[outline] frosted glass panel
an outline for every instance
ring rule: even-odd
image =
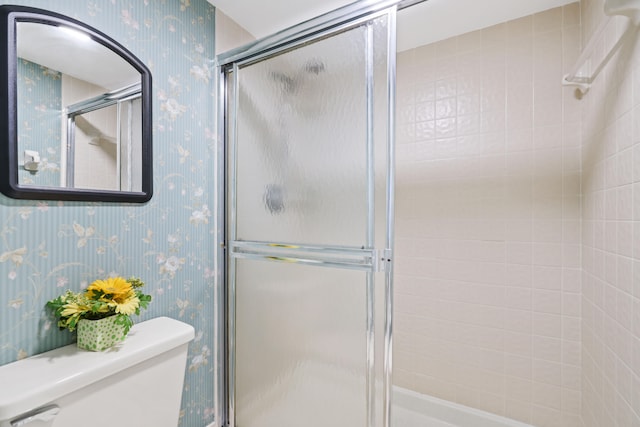
[[[239,89],[237,123],[237,240],[273,241],[351,246],[363,246],[366,242],[367,219],[366,94],[366,70],[365,27],[359,27],[242,68],[238,74]]]
[[[281,263],[247,260],[237,260],[236,276],[236,427],[297,427],[366,426],[366,273]]]
[[[385,409],[388,401],[385,362],[388,339],[386,284],[390,277],[379,255],[392,256],[387,245],[390,192],[390,155],[392,142],[388,139],[391,89],[387,65],[388,16],[384,16],[316,41],[297,45],[283,53],[256,60],[242,60],[225,68],[227,88],[226,134],[228,158],[227,225],[229,264],[229,349],[230,425],[237,427],[266,427],[387,426]]]

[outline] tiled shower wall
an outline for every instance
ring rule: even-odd
[[[632,38],[625,40],[618,54],[612,59],[584,98],[583,194],[584,198],[583,227],[583,319],[582,323],[583,395],[582,416],[586,427],[613,426],[640,426],[640,75],[640,49],[637,30]],[[602,0],[585,0],[582,7],[583,42],[587,42],[604,19]],[[603,36],[598,40],[594,63],[598,63],[600,59],[619,38],[627,24],[627,18],[617,17],[608,24]]]
[[[540,426],[579,427],[581,399],[581,191],[581,102],[573,97],[573,90],[561,86],[562,73],[573,65],[580,52],[580,6],[576,3],[400,53],[398,59],[397,233],[394,380],[396,385]]]

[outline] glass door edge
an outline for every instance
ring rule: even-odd
[[[395,109],[396,91],[395,83],[396,79],[396,37],[397,11],[391,11],[389,15],[387,47],[387,76],[388,80],[387,85],[388,106],[387,141],[387,201],[386,205],[387,209],[386,217],[387,223],[386,247],[385,300],[385,309],[384,322],[385,326],[384,343],[383,390],[384,395],[383,422],[385,427],[391,427],[392,403],[391,395],[392,391],[393,347],[393,315],[394,297],[393,288],[394,251],[395,193],[395,121],[396,113]]]

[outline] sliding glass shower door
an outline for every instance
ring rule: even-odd
[[[391,329],[392,155],[395,9],[388,9],[332,26],[330,30],[318,31],[281,46],[234,59],[220,68],[225,96],[226,186],[226,262],[228,423],[234,427],[301,427],[350,426],[375,427],[388,425]]]

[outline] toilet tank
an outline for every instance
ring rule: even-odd
[[[0,427],[110,427],[114,426],[131,427],[175,427],[178,423],[187,356],[188,343],[194,338],[194,327],[164,316],[133,325],[124,342],[104,352],[90,352],[79,349],[73,344],[15,362],[0,367]]]

